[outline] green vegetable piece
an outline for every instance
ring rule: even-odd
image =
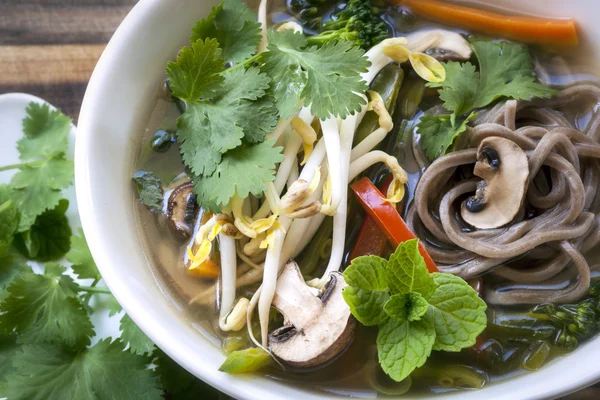
[[[283,161],[282,147],[273,147],[275,140],[267,140],[259,144],[237,148],[226,153],[213,174],[206,177],[195,177],[194,182],[194,190],[198,197],[198,202],[204,207],[217,211],[222,207],[228,204],[231,197],[237,193],[241,198],[245,198],[251,193],[256,196],[261,196],[262,192],[266,189],[265,182],[270,182],[275,179],[274,172],[276,163]]]
[[[223,50],[223,57],[226,62],[238,63],[243,61],[255,53],[261,38],[260,33],[260,23],[257,22],[257,14],[252,10],[247,7],[246,3],[240,0],[226,0],[218,6],[213,8],[211,14],[206,18],[198,22],[193,29],[193,33],[190,39],[191,43],[195,43],[199,39],[213,38],[217,40]]]
[[[62,343],[78,348],[82,348],[90,344],[90,339],[94,334],[93,326],[85,309],[77,294],[78,286],[68,275],[57,275],[57,272],[64,272],[64,268],[55,264],[48,266],[48,274],[38,275],[31,272],[24,272],[15,278],[7,289],[9,295],[0,305],[0,311],[3,315],[0,319],[0,327],[2,331],[9,333],[13,331],[20,333],[18,342],[27,343],[49,342]]]
[[[303,34],[287,30],[282,32],[270,31],[268,51],[261,54],[261,60],[265,62],[262,68],[272,79],[271,87],[281,118],[287,118],[294,114],[302,104],[306,107],[310,106],[311,113],[321,120],[332,116],[343,118],[360,110],[366,101],[356,93],[363,93],[367,88],[365,81],[361,79],[360,73],[366,72],[370,63],[364,56],[364,51],[345,40],[329,41],[319,48],[309,46]]]
[[[222,365],[220,366],[219,371],[231,374],[239,374],[255,372],[267,366],[271,361],[271,356],[266,352],[260,348],[250,348],[243,350],[235,351],[230,354]]]
[[[71,238],[71,249],[66,255],[67,260],[73,264],[72,267],[75,274],[77,275],[79,279],[92,279],[97,280],[101,278],[101,276],[97,268],[88,246],[83,230],[80,227],[78,231],[79,235],[73,235]]]
[[[12,363],[12,359],[15,354],[20,350],[21,346],[16,341],[16,335],[10,334],[0,333],[0,396],[4,397],[3,393],[5,389],[4,388],[7,382],[7,377],[11,374],[14,369]]]
[[[158,129],[152,137],[150,147],[151,145],[152,150],[158,153],[164,153],[168,151],[176,141],[175,134],[163,129]]]
[[[30,103],[26,110],[28,117],[22,122],[25,135],[17,144],[21,160],[24,164],[19,167],[20,171],[13,176],[9,186],[13,189],[12,198],[20,213],[19,232],[26,231],[35,221],[36,217],[46,210],[56,207],[62,197],[61,190],[71,186],[74,172],[72,162],[64,159],[67,148],[67,138],[71,127],[69,119],[58,111],[51,111],[48,105],[40,105],[36,103]]]
[[[351,264],[343,273],[344,279],[349,285],[342,290],[342,294],[352,313],[358,321],[367,326],[371,326],[379,324],[385,320],[386,314],[384,310],[384,306],[389,299],[388,286],[385,274],[386,260],[376,256],[361,256],[352,260]]]
[[[13,359],[14,370],[9,376],[1,394],[12,400],[62,400],[66,399],[89,400],[107,400],[112,399],[137,400],[142,398],[148,400],[159,400],[163,399],[160,382],[155,372],[148,368],[149,359],[124,350],[125,346],[120,340],[103,339],[92,347],[79,352],[74,352],[70,349],[52,344],[32,344],[23,346],[16,354]]]
[[[429,305],[422,295],[417,292],[411,292],[403,294],[396,294],[390,297],[383,307],[387,315],[399,322],[412,321],[418,321],[427,312]]]
[[[11,195],[11,189],[6,185],[0,185],[0,257],[6,254],[13,240],[13,236],[17,230],[19,223],[19,216],[17,206],[10,197]]]
[[[227,337],[222,340],[222,347],[225,352],[229,354],[235,351],[241,350],[249,347],[251,344],[247,335],[245,334],[237,334],[235,335],[231,335]]]
[[[412,385],[412,380],[410,375],[399,383],[389,378],[378,363],[371,363],[368,368],[367,381],[371,387],[379,393],[389,396],[400,396],[407,393],[410,389]]]
[[[23,272],[31,270],[25,263],[26,261],[22,255],[13,248],[9,248],[7,252],[4,255],[0,256],[0,303],[9,294],[6,290],[14,278],[16,276]]]
[[[474,367],[464,365],[444,364],[434,367],[428,364],[423,367],[416,370],[413,374],[415,380],[425,378],[424,382],[430,382],[442,388],[453,389],[481,389],[489,380],[488,375],[483,371]]]
[[[151,355],[155,348],[154,343],[144,334],[126,313],[121,319],[120,323],[121,339],[124,343],[129,345],[129,351],[139,355]]]
[[[467,130],[467,124],[478,115],[474,112],[465,118],[458,119],[453,123],[452,119],[453,115],[444,114],[436,116],[425,114],[420,118],[420,122],[417,126],[417,131],[421,136],[421,145],[430,160],[434,160],[437,156],[446,154],[449,149],[457,137]]]
[[[441,350],[455,352],[474,345],[477,337],[485,328],[487,321],[485,312],[487,308],[486,304],[477,294],[469,284],[460,278],[450,274],[440,273],[431,274],[435,283],[435,291],[428,300],[432,314],[436,335],[434,350]]]
[[[270,78],[255,68],[242,69],[241,68],[227,70],[224,74],[224,79],[217,97],[209,101],[188,102],[186,110],[179,118],[177,122],[178,130],[177,134],[181,147],[183,162],[197,175],[211,175],[217,168],[225,152],[239,147],[243,141],[247,143],[258,143],[264,140],[268,132],[272,131],[277,123],[276,110],[266,92],[269,87]]]
[[[423,365],[431,353],[434,343],[436,335],[431,315],[427,313],[418,321],[406,321],[402,323],[398,322],[391,318],[386,320],[379,328],[377,339],[378,359],[383,370],[395,381],[400,382],[410,375],[413,370]]]
[[[135,181],[138,192],[139,198],[143,205],[147,207],[150,211],[158,213],[162,211],[163,195],[163,191],[161,182],[159,178],[151,172],[147,171],[137,171],[133,176],[133,180]]]
[[[68,219],[65,214],[70,203],[63,198],[54,209],[48,210],[37,217],[34,223],[29,230],[20,234],[16,238],[16,245],[23,254],[30,259],[42,262],[56,260],[62,257],[69,251],[71,244],[71,230]]]
[[[522,365],[524,369],[531,371],[535,371],[541,368],[545,363],[548,359],[550,355],[550,347],[548,343],[544,341],[540,341],[531,345],[525,354],[523,358]]]
[[[174,361],[158,348],[156,358],[157,370],[163,387],[166,393],[165,398],[176,400],[213,400],[225,400],[224,395],[218,391],[194,376]]]
[[[418,248],[418,239],[414,239],[401,243],[390,257],[385,269],[387,282],[388,282],[391,294],[404,294],[410,292],[419,292],[426,300],[430,297],[435,289],[435,286],[431,275],[428,271],[423,258],[420,254]]]
[[[167,66],[166,73],[169,79],[169,85],[171,89],[172,95],[182,100],[194,102],[200,99],[209,99],[216,95],[224,78],[221,73],[224,69],[224,63],[218,41],[214,39],[206,39],[205,41],[199,40],[192,42],[191,47],[184,47],[177,56],[176,62],[169,62]]]

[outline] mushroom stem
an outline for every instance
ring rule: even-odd
[[[237,259],[235,239],[224,234],[222,233],[218,234],[219,241],[221,264],[221,295],[219,326],[224,331],[228,330],[227,322],[227,318],[234,305],[236,294],[236,279]]]

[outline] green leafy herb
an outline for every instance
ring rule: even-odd
[[[160,212],[162,209],[163,195],[163,191],[160,179],[151,172],[145,171],[138,171],[133,175],[133,179],[136,183],[140,200],[151,212]]]
[[[191,43],[195,43],[199,40],[210,38],[216,39],[223,50],[223,57],[226,62],[238,63],[243,61],[255,53],[260,40],[260,23],[257,22],[257,17],[256,13],[248,8],[246,4],[240,1],[232,0],[226,0],[222,3],[213,9],[210,15],[206,18],[198,22],[193,29],[193,33],[190,39]]]
[[[382,369],[393,379],[397,381],[403,380],[416,368],[422,366],[432,350],[456,351],[473,345],[478,334],[484,330],[487,322],[485,314],[486,306],[473,289],[462,279],[449,274],[438,273],[430,274],[418,249],[418,239],[402,242],[388,260],[375,256],[365,256],[356,258],[344,272],[344,277],[349,286],[345,287],[342,293],[353,315],[364,325],[379,325],[377,341],[378,355]]]
[[[14,371],[8,376],[2,395],[12,400],[60,400],[67,399],[90,400],[128,399],[135,400],[140,399],[159,400],[163,398],[159,380],[155,373],[148,369],[148,358],[124,351],[125,345],[119,340],[104,339],[92,347],[81,352],[73,352],[68,348],[51,344],[27,344],[13,356]]]
[[[20,233],[17,237],[16,245],[24,254],[27,258],[39,261],[49,261],[58,259],[62,257],[70,250],[71,230],[68,219],[65,214],[68,208],[69,204],[68,200],[62,199],[55,208],[46,211],[37,217],[34,223],[27,231]]]
[[[269,40],[268,51],[260,55],[264,58],[263,70],[272,78],[272,89],[281,118],[286,118],[294,114],[301,105],[310,106],[311,113],[320,119],[326,119],[332,115],[343,118],[360,110],[365,103],[364,99],[356,93],[363,93],[367,90],[366,82],[360,78],[360,73],[366,72],[370,64],[364,56],[364,51],[344,40],[326,42],[321,48],[307,46],[307,41],[303,34],[287,30],[281,32],[269,31]]]
[[[6,290],[14,278],[16,276],[22,272],[29,270],[29,268],[25,264],[25,260],[23,256],[13,248],[10,248],[4,255],[0,256],[0,303],[9,294]]]
[[[18,341],[32,343],[43,341],[58,343],[63,342],[70,346],[83,347],[90,343],[90,338],[94,333],[92,324],[77,294],[78,288],[76,283],[69,277],[65,275],[57,275],[56,272],[64,272],[64,268],[50,264],[47,268],[47,273],[40,275],[31,272],[23,273],[15,278],[8,288],[8,296],[0,305],[0,310],[3,314],[0,320],[0,328],[5,332],[9,333],[14,331],[20,334]]]
[[[19,216],[17,206],[10,197],[11,191],[7,185],[0,185],[0,256],[6,254],[13,240],[13,236],[17,230],[19,223]]]
[[[271,358],[270,354],[259,348],[248,348],[248,349],[231,352],[224,363],[220,366],[219,371],[231,374],[241,374],[254,372],[266,366],[271,362]]]
[[[436,116],[428,115],[423,116],[418,126],[418,132],[422,137],[422,146],[430,160],[446,152],[456,137],[466,130],[466,124],[476,115],[471,111],[486,107],[499,98],[509,98],[529,101],[534,98],[549,98],[557,92],[535,81],[533,66],[529,52],[524,46],[506,42],[496,43],[489,41],[474,41],[473,46],[478,63],[478,69],[471,63],[448,62],[443,64],[446,71],[446,79],[440,83],[430,82],[426,86],[440,88],[439,95],[444,104],[445,109],[453,114]]]
[[[79,279],[92,279],[96,280],[102,278],[91,255],[83,230],[80,228],[78,231],[79,235],[75,235],[71,237],[71,249],[66,255],[67,260],[72,263],[72,269]]]
[[[121,319],[120,323],[121,339],[123,342],[129,345],[129,350],[138,355],[144,355],[151,354],[155,348],[154,344],[137,326],[129,316],[126,313]]]
[[[40,105],[36,103],[31,103],[26,110],[28,116],[23,123],[25,136],[18,143],[20,158],[23,163],[16,166],[21,170],[12,177],[10,185],[13,190],[12,196],[21,214],[19,226],[19,231],[26,231],[34,222],[36,217],[46,210],[54,208],[62,197],[61,190],[71,185],[73,177],[73,163],[65,159],[65,154],[67,150],[67,138],[71,127],[70,120],[58,111],[51,111],[48,105]]]

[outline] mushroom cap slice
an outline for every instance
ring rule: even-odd
[[[196,197],[193,193],[193,189],[194,187],[192,182],[187,182],[175,188],[170,194],[167,203],[166,215],[172,229],[176,232],[184,239],[189,238],[192,232],[194,223],[198,213],[199,208],[196,201]]]
[[[463,61],[470,59],[472,53],[472,49],[467,40],[461,34],[445,29],[431,29],[429,30],[420,30],[405,36],[408,40],[410,49],[414,51],[423,52],[432,56],[440,61],[460,60]]]
[[[473,173],[485,180],[478,184],[476,195],[461,203],[461,215],[464,221],[476,228],[483,229],[491,229],[503,226],[512,221],[518,213],[522,205],[529,179],[529,165],[527,156],[517,144],[510,140],[500,137],[488,137],[482,141],[478,148],[477,161]]]
[[[286,364],[296,368],[313,368],[321,366],[335,358],[343,352],[352,341],[356,326],[356,322],[342,296],[342,290],[347,284],[340,273],[335,272],[330,275],[330,279],[324,288],[320,297],[316,296],[306,284],[298,267],[294,261],[290,261],[284,268],[278,279],[273,305],[284,315],[284,326],[272,332],[269,336],[269,347],[273,355]]]

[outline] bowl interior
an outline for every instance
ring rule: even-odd
[[[81,112],[76,147],[76,188],[82,223],[93,255],[109,287],[132,318],[159,347],[192,373],[221,390],[237,398],[252,399],[285,398],[323,399],[328,396],[258,376],[231,376],[217,371],[224,358],[221,351],[170,297],[149,266],[136,225],[133,188],[131,180],[140,133],[149,118],[167,63],[187,41],[191,27],[217,4],[217,0],[181,0],[175,1],[141,0],[115,34],[98,64],[87,89]],[[467,400],[486,396],[498,399],[539,399],[554,397],[592,383],[600,377],[600,367],[593,367],[600,356],[600,338],[589,342],[567,357],[556,360],[538,372],[491,385],[480,391],[445,394],[441,397]],[[599,7],[594,0],[526,2],[515,0],[487,1],[497,7],[547,16],[576,18],[580,24],[584,45],[593,59],[600,53],[600,41],[592,42],[592,38],[600,38],[600,26],[594,18]]]

